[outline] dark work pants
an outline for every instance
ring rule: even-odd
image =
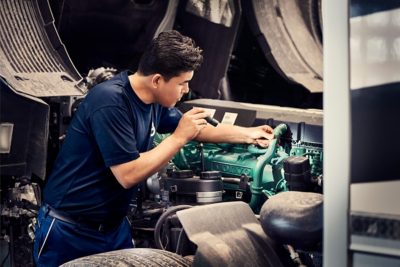
[[[131,233],[130,225],[126,217],[121,224],[121,225],[110,231],[100,231],[75,224],[65,222],[47,215],[46,209],[42,207],[39,212],[35,231],[34,256],[36,266],[43,266],[48,267],[57,266],[77,258],[99,253],[115,250],[129,248],[133,248],[134,246]]]

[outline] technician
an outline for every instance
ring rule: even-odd
[[[208,115],[203,108],[195,108],[183,114],[173,106],[189,91],[189,83],[202,61],[202,51],[191,38],[182,35],[176,31],[161,32],[147,48],[140,60],[137,72],[133,73],[126,71],[117,75],[112,79],[93,87],[79,107],[68,129],[66,137],[44,189],[44,203],[39,212],[35,233],[34,254],[36,266],[58,266],[68,261],[88,255],[133,247],[130,225],[125,216],[132,196],[138,184],[162,168],[185,144],[193,139],[204,142],[220,142],[257,144],[265,147],[273,136],[273,129],[266,125],[248,128],[230,125],[220,124],[216,127],[210,126],[205,119]],[[156,147],[152,147],[155,131],[162,133],[173,133]]]

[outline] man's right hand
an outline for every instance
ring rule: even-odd
[[[187,112],[183,114],[183,115],[176,129],[172,135],[185,143],[186,143],[197,137],[200,132],[207,124],[206,117],[211,114],[206,113],[206,110],[202,108],[193,108]]]
[[[138,158],[122,164],[111,166],[111,170],[119,183],[126,189],[131,187],[153,174],[162,167],[166,165],[179,150],[188,142],[195,138],[207,124],[205,117],[210,116],[201,108],[193,108],[193,109],[185,113],[180,120],[175,132],[161,142],[159,145],[148,151],[140,153],[140,157]]]

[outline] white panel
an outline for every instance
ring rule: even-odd
[[[379,12],[364,16],[356,17],[350,20],[350,27],[351,37],[350,41],[351,57],[351,89],[359,89],[388,83],[399,82],[400,78],[400,8],[387,11]]]
[[[359,183],[351,185],[351,212],[360,212],[397,215],[400,216],[400,181],[395,181],[376,182],[370,183]]]
[[[324,54],[324,122],[323,126],[324,142],[324,206],[323,267],[346,267],[348,263],[347,257],[348,253],[348,217],[350,162],[350,109],[349,68],[349,40],[348,35],[349,19],[348,14],[349,2],[345,0],[336,1],[322,1],[323,10]]]

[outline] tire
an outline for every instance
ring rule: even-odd
[[[250,27],[254,36],[256,36],[265,56],[277,73],[290,82],[295,82],[302,85],[313,93],[323,92],[323,64],[322,35],[321,0],[253,0],[251,1],[244,1],[243,10],[249,20]]]
[[[155,266],[162,267],[190,267],[193,261],[188,258],[184,258],[172,252],[154,249],[140,248],[135,248],[133,249],[126,249],[97,254],[79,258],[61,265],[61,267],[93,267],[97,266],[108,267],[134,267],[132,266],[151,267]]]

